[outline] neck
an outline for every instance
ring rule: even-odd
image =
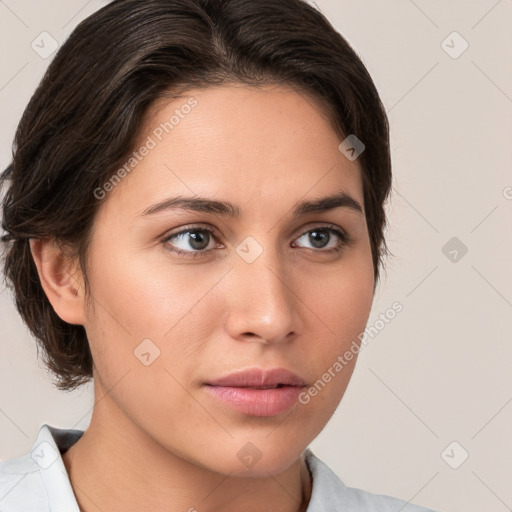
[[[311,494],[311,478],[305,461],[302,456],[283,472],[265,477],[232,477],[198,465],[168,450],[153,439],[125,416],[105,395],[101,401],[101,407],[95,407],[90,425],[79,440],[62,456],[81,512],[104,510],[111,512],[131,510],[151,510],[155,512],[195,511],[210,512],[221,510],[228,512],[243,510],[247,512],[258,511],[302,512],[306,510]]]

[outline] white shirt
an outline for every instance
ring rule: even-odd
[[[45,424],[40,428],[37,438],[28,454],[0,462],[0,512],[80,512],[62,457],[63,453],[81,437],[84,431],[71,429],[60,429]],[[420,507],[392,497],[370,493],[362,490],[345,486],[333,471],[307,448],[305,452],[305,459],[312,476],[312,493],[307,512],[325,512],[329,511],[358,512],[435,512],[430,509]]]

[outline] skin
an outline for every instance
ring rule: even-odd
[[[371,248],[365,219],[361,169],[357,160],[349,161],[337,148],[342,140],[311,98],[283,86],[252,87],[233,84],[188,92],[199,102],[104,199],[95,219],[88,256],[88,275],[93,302],[88,308],[78,262],[65,256],[51,240],[31,240],[31,249],[47,296],[61,319],[85,327],[93,356],[95,402],[91,422],[83,437],[62,456],[82,511],[116,511],[134,510],[173,511],[304,511],[311,496],[311,480],[302,453],[324,427],[343,397],[355,364],[355,357],[307,405],[296,403],[292,409],[273,417],[252,417],[230,409],[205,392],[204,382],[241,369],[285,367],[313,385],[364,330],[372,305],[374,284]],[[174,210],[143,216],[146,208],[174,195],[195,195],[232,202],[243,211],[239,219],[208,213]],[[291,213],[297,202],[326,196],[342,190],[361,203],[363,213],[344,207],[294,218]],[[161,99],[151,107],[140,130],[138,148],[186,99]],[[197,252],[189,236],[168,238],[184,228],[213,228],[217,234],[202,244],[210,252],[198,259],[171,253],[168,247]],[[328,251],[341,241],[334,233],[325,242],[326,247],[312,245],[311,230],[327,225],[345,230],[352,241],[338,252]],[[247,236],[253,237],[264,251],[250,264],[235,251]],[[149,337],[161,354],[147,367],[134,354],[134,350]],[[249,441],[260,451],[261,459],[249,469],[236,455]]]

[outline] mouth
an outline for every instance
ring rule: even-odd
[[[258,389],[262,390],[267,389],[275,389],[287,386],[285,384],[279,383],[279,384],[271,386],[231,386],[234,387],[245,388],[254,389]]]
[[[306,382],[296,374],[284,368],[265,369],[259,368],[252,368],[246,370],[238,371],[216,379],[207,382],[208,385],[219,386],[242,387],[246,387],[266,389],[287,386],[305,386]]]
[[[278,415],[292,408],[297,402],[298,396],[306,386],[305,381],[294,373],[282,368],[267,370],[255,368],[234,373],[205,383],[206,392],[227,407],[249,416],[269,417]]]

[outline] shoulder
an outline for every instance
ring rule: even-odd
[[[78,511],[78,507],[74,508],[76,502],[63,461],[61,453],[77,440],[83,432],[78,430],[72,430],[58,429],[45,424],[40,429],[37,437],[28,454],[15,458],[0,461],[0,511],[5,512],[32,512],[36,510],[40,512],[55,510],[55,505],[69,505],[69,511]]]
[[[373,493],[355,488],[347,487],[329,467],[312,453],[309,447],[305,452],[306,461],[312,476],[312,493],[307,512],[318,512],[343,510],[349,512],[436,512],[430,509],[412,504],[403,500],[389,496]]]
[[[28,501],[30,496],[30,505],[37,505],[39,510],[43,511],[50,510],[46,499],[44,483],[38,465],[33,459],[29,453],[23,456],[6,460],[0,462],[0,510],[8,512],[22,510],[27,510],[24,505],[29,505]]]

